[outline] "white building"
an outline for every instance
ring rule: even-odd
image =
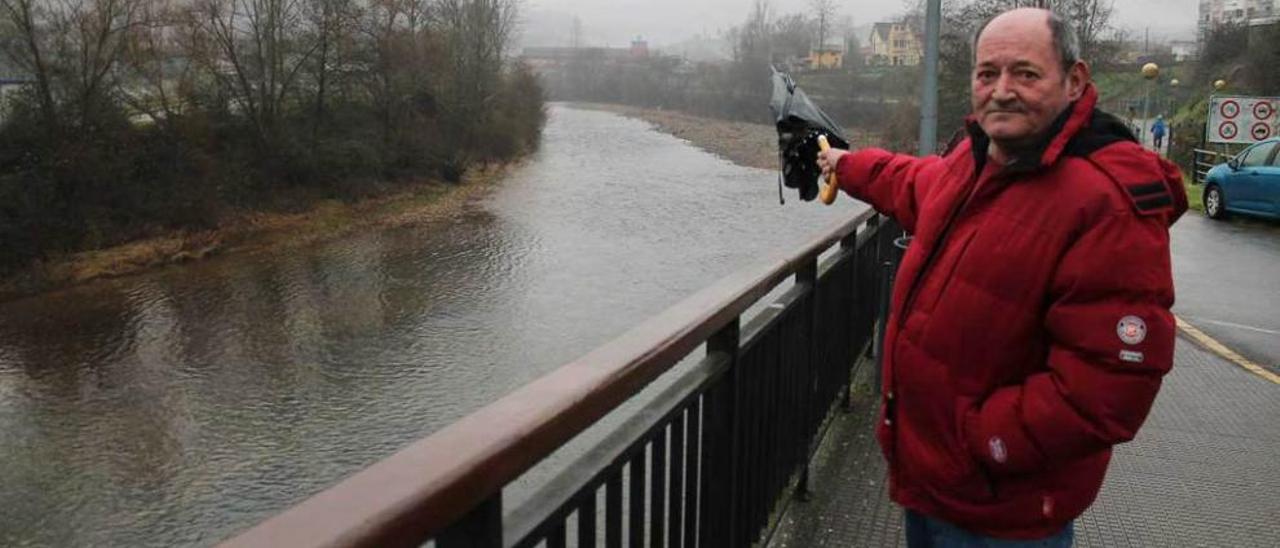
[[[1230,24],[1246,24],[1252,26],[1272,24],[1280,22],[1280,0],[1201,0],[1199,6],[1198,37],[1201,42],[1206,38],[1209,32],[1223,25]]]
[[[1196,42],[1192,41],[1174,41],[1170,43],[1171,52],[1177,62],[1181,62],[1196,58],[1198,54],[1198,46]]]

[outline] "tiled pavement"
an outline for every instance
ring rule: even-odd
[[[1173,371],[1168,375],[1150,417],[1134,441],[1117,448],[1099,500],[1076,524],[1076,547],[1280,547],[1280,386],[1255,376],[1180,337]],[[884,464],[872,436],[873,409],[865,396],[858,408],[837,418],[814,462],[812,472],[813,497],[809,502],[792,504],[770,544],[776,547],[903,547],[900,509],[888,501]]]

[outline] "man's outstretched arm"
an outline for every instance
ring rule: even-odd
[[[835,149],[820,155],[819,162],[825,173],[833,166],[841,189],[853,197],[869,203],[879,211],[893,218],[908,232],[914,232],[919,209],[919,204],[927,189],[926,177],[920,177],[923,169],[942,159],[935,156],[920,158],[908,155],[895,154],[881,149],[868,148],[853,152]]]

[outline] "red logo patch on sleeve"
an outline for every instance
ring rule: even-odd
[[[1122,341],[1129,345],[1137,345],[1144,341],[1147,333],[1147,327],[1144,321],[1139,317],[1130,315],[1121,319],[1117,326],[1117,334]]]

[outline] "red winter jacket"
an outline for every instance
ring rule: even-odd
[[[1094,110],[1097,94],[1093,86],[1059,118],[1040,147],[993,174],[984,172],[988,139],[971,119],[968,138],[943,157],[917,158],[869,148],[843,157],[836,167],[842,189],[896,219],[914,237],[898,272],[886,336],[882,416],[877,435],[889,464],[892,499],[904,506],[986,536],[1014,539],[1041,538],[1055,533],[1090,506],[1100,488],[1114,445],[1132,439],[1148,413],[1165,374],[1172,366],[1175,331],[1168,228],[1187,208],[1178,168],[1140,147],[1120,120]]]

